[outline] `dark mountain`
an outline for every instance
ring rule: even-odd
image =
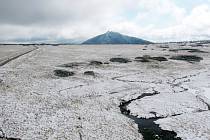
[[[121,33],[113,32],[108,31],[108,32],[104,33],[106,34],[99,35],[84,42],[81,44],[151,44],[153,43],[142,39],[141,39],[134,37],[129,36],[120,34]]]

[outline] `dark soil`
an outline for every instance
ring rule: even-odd
[[[137,57],[136,56],[135,61],[140,62],[144,62],[142,63],[149,62],[150,62],[149,59],[142,57]]]
[[[111,58],[110,61],[113,62],[123,63],[127,63],[131,62],[129,59],[125,58]]]
[[[166,56],[171,56],[169,54],[165,54],[167,55],[163,55]]]
[[[103,63],[99,61],[92,61],[88,64],[93,65],[102,65]]]
[[[150,62],[150,60],[148,59],[152,58],[148,55],[144,55],[143,57],[137,57],[136,56],[135,61],[140,62]]]
[[[168,51],[174,52],[178,52],[180,50],[176,49],[171,49]]]
[[[151,57],[150,59],[162,62],[163,61],[168,61],[168,59],[164,57]]]
[[[86,71],[85,70],[84,75],[95,76],[95,73],[92,71]]]
[[[86,64],[82,62],[71,62],[73,63],[69,63],[58,66],[60,67],[64,67],[73,68],[78,67]]]
[[[180,60],[190,62],[199,62],[204,59],[201,57],[200,57],[193,55],[179,55],[177,56],[172,56],[170,59],[176,60]]]
[[[195,53],[207,53],[209,52],[199,50],[197,49],[193,50],[189,50],[188,52]]]
[[[143,59],[145,58],[141,59],[137,59],[134,61],[138,62],[142,62],[144,63],[151,62],[147,59]]]
[[[62,70],[54,70],[54,75],[60,77],[67,77],[72,76],[76,73],[70,71]]]
[[[203,47],[203,44],[198,43],[196,44],[192,44],[191,47]]]
[[[146,55],[142,57],[137,57],[136,56],[135,61],[144,62],[150,62],[150,60],[154,60],[162,62],[163,61],[168,61],[168,59],[164,57],[151,57],[147,55]]]
[[[109,64],[109,62],[104,62],[104,64]]]
[[[165,46],[159,46],[159,48],[165,48],[165,49],[170,47],[167,45]]]
[[[174,49],[168,50],[174,52],[183,51],[187,51],[193,53],[207,53],[209,52],[199,50],[199,49],[185,48],[181,49]]]

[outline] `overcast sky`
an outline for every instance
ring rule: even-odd
[[[46,38],[51,39],[64,38],[68,39],[79,38],[88,38],[108,31],[113,31],[154,41],[170,41],[187,40],[210,39],[210,0],[0,0],[0,40],[6,40],[23,38],[27,39],[34,38]]]

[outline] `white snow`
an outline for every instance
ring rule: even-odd
[[[75,46],[40,46],[39,49],[18,58],[8,63],[0,68],[0,127],[8,137],[28,139],[98,139],[116,139],[142,139],[141,135],[136,124],[120,112],[119,105],[122,100],[130,100],[136,98],[144,93],[150,93],[155,90],[161,93],[160,94],[133,101],[128,107],[132,114],[147,118],[155,116],[149,112],[157,112],[157,116],[162,116],[169,117],[156,121],[163,129],[174,130],[182,138],[188,140],[201,139],[206,140],[210,139],[210,122],[210,115],[207,104],[210,104],[210,79],[210,54],[206,53],[205,54],[195,53],[195,55],[201,56],[205,59],[199,63],[189,63],[184,61],[170,60],[166,62],[160,62],[154,61],[150,63],[133,62],[125,64],[116,63],[104,64],[101,66],[93,66],[87,65],[92,60],[108,62],[111,57],[124,57],[132,60],[136,57],[145,55],[158,56],[164,56],[168,58],[173,55],[182,54],[191,54],[183,51],[177,53],[163,50],[155,45],[148,46],[147,50],[143,50],[144,46],[132,45],[119,45],[81,46],[77,45]],[[74,76],[63,78],[54,76],[54,69],[63,69],[76,72]],[[71,62],[83,62],[87,64],[75,68],[64,68],[58,66]],[[86,76],[82,73],[89,70],[96,72],[96,77],[90,76]],[[200,49],[210,52],[210,47]],[[180,48],[172,44],[171,48]],[[179,116],[171,117],[176,114],[180,114]]]

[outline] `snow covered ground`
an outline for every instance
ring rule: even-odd
[[[36,49],[38,48],[35,46],[17,45],[0,45],[0,66],[1,66],[7,63],[7,62],[12,60],[18,57]]]
[[[137,45],[111,45],[87,46],[83,45],[67,46],[39,46],[39,48],[8,63],[0,68],[0,137],[17,138],[26,140],[35,139],[39,140],[52,139],[73,139],[71,140],[102,139],[118,140],[127,139],[143,139],[142,134],[138,132],[138,127],[133,120],[127,117],[121,113],[119,106],[122,101],[128,101],[134,99],[127,107],[131,114],[140,118],[165,117],[156,121],[164,130],[174,130],[182,139],[191,140],[210,140],[210,105],[210,53],[194,52],[189,52],[185,50],[177,51],[170,51],[171,49],[188,48],[193,48],[189,46],[181,46],[174,44],[170,44],[169,48],[156,45],[141,46]],[[194,55],[204,57],[201,62],[190,63],[186,61],[174,60],[168,59],[172,56],[181,55],[181,54]],[[167,57],[168,61],[161,62],[154,60],[146,63],[135,61],[135,57],[141,57],[144,55]],[[75,75],[67,77],[59,77],[54,75],[54,70],[65,70],[74,72]],[[110,62],[109,59],[115,57],[128,58],[132,62],[124,63]],[[135,99],[144,93],[150,93],[157,90],[159,94],[152,96],[148,96],[141,99]],[[210,47],[205,46],[195,48],[203,51],[210,52]],[[90,61],[100,61],[106,64],[98,65],[90,65]],[[93,71],[96,76],[84,75],[84,71]],[[74,63],[73,67],[61,67],[62,64]]]

